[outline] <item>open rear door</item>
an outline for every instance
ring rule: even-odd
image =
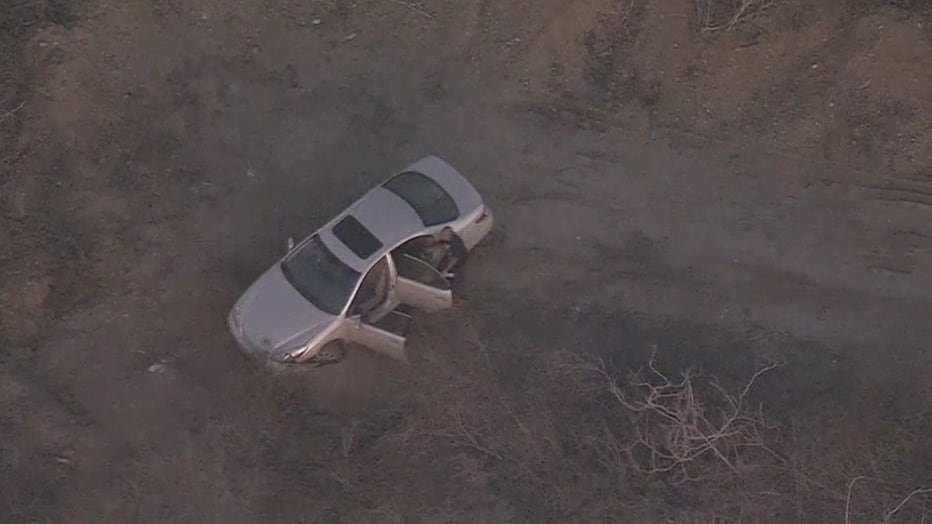
[[[359,344],[397,360],[406,361],[405,349],[406,333],[412,317],[397,311],[391,311],[375,323],[369,323],[358,316],[351,317],[346,319],[346,338],[351,342]]]
[[[426,262],[408,254],[402,254],[393,258],[397,269],[397,284],[394,292],[396,301],[428,312],[432,312],[452,307],[452,292],[450,284],[442,274]]]

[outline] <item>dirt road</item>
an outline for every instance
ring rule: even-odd
[[[5,10],[5,23],[17,28],[15,72],[4,93],[19,110],[4,123],[4,257],[0,415],[1,501],[17,522],[577,522],[836,521],[880,518],[917,487],[932,487],[932,454],[927,446],[932,298],[932,146],[929,18],[922,11],[864,5],[847,11],[783,4],[726,30],[702,32],[692,2],[423,2],[217,2],[106,2],[27,2]],[[410,343],[411,366],[399,366],[358,350],[339,366],[273,377],[239,356],[224,328],[224,315],[245,286],[280,255],[286,237],[306,235],[391,171],[425,154],[438,154],[466,173],[496,212],[496,230],[470,261],[470,294],[449,313],[418,317]],[[774,423],[764,433],[770,455],[742,451],[740,468],[702,457],[703,480],[680,484],[603,458],[603,432],[631,429],[608,394],[554,372],[553,359],[567,351],[626,369],[644,365],[653,347],[669,374],[694,366],[729,387],[745,382],[762,360],[784,363],[756,383],[754,400]],[[895,517],[920,519],[932,501],[919,492]],[[869,55],[897,70],[897,83]]]

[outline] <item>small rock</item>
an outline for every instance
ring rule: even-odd
[[[166,366],[162,363],[156,363],[149,366],[147,371],[150,373],[162,373],[166,370]]]
[[[251,169],[247,169],[246,173],[247,177],[251,177],[251,178],[256,176],[255,172]]]
[[[321,23],[321,19],[317,18],[312,20],[311,24],[315,26],[320,24]]]
[[[355,33],[355,32],[348,35],[344,38],[344,41],[350,41],[355,39],[358,35],[358,33]]]

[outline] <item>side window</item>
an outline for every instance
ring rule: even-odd
[[[394,258],[399,277],[401,277],[434,287],[444,289],[450,286],[448,282],[436,269],[426,262],[407,254],[401,254]]]
[[[396,262],[404,255],[407,255],[422,260],[435,267],[437,267],[440,261],[446,253],[444,247],[436,242],[433,235],[423,235],[412,239],[406,242],[396,249],[392,254]]]
[[[387,256],[379,260],[366,275],[362,281],[350,309],[350,315],[367,314],[374,310],[384,302],[387,298],[390,285],[390,273],[388,265],[388,260]]]

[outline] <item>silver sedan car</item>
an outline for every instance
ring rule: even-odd
[[[334,219],[297,244],[289,239],[287,254],[255,281],[234,305],[227,319],[232,336],[246,353],[272,363],[304,363],[323,364],[339,361],[345,354],[344,343],[353,342],[404,361],[405,335],[413,310],[436,311],[452,306],[452,290],[448,280],[430,260],[429,249],[436,234],[449,225],[462,239],[468,251],[481,241],[492,228],[493,216],[474,187],[450,165],[435,157],[427,157],[405,168],[365,194]]]

